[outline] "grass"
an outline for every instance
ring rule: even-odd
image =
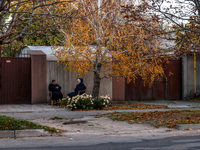
[[[57,132],[58,131],[54,128],[53,128],[46,126],[39,125],[32,122],[30,122],[26,120],[21,120],[6,116],[0,116],[0,130],[15,130],[30,129],[43,129],[47,131],[53,132]]]
[[[169,109],[167,106],[157,105],[144,104],[132,103],[126,103],[122,104],[113,104],[107,107],[103,108],[103,110],[128,110],[143,109]]]
[[[186,110],[178,111],[180,110],[176,110],[172,111],[168,111],[162,112],[158,111],[152,112],[122,112],[124,113],[115,112],[107,114],[105,115],[111,118],[112,120],[123,121],[127,121],[130,123],[148,124],[152,125],[156,127],[160,127],[162,126],[170,128],[174,128],[177,124],[196,124],[200,123],[200,110]]]
[[[49,119],[54,120],[62,120],[63,118],[55,116],[55,117]]]

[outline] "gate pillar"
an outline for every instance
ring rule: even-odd
[[[30,54],[31,60],[31,95],[31,102],[32,104],[41,103],[46,103],[47,101],[47,96],[46,98],[47,92],[47,86],[46,88],[47,83],[47,79],[46,62],[46,54],[39,50],[28,50],[27,53]]]

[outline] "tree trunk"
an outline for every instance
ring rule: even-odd
[[[98,97],[99,97],[100,83],[101,79],[99,73],[98,72],[94,72],[93,85],[92,96],[93,98]]]
[[[1,48],[3,44],[3,40],[0,40],[0,58],[1,56]]]

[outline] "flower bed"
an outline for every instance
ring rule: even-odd
[[[92,98],[92,96],[90,95],[84,94],[82,95],[78,95],[72,98],[73,99],[67,98],[69,99],[63,99],[59,101],[59,105],[62,107],[66,107],[72,110],[72,111],[75,110],[91,110],[95,109],[97,110],[102,109],[108,105],[110,100],[110,97],[106,96],[100,96],[100,98]]]

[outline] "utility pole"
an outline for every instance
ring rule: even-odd
[[[196,53],[194,51],[194,93],[196,97]]]

